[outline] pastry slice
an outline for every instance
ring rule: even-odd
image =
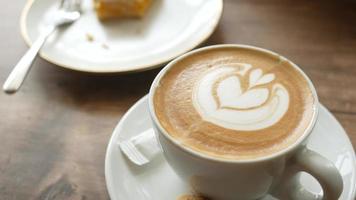
[[[151,3],[151,0],[94,0],[95,7],[98,17],[102,20],[110,19],[115,18],[136,17],[142,17],[146,12],[146,11]]]

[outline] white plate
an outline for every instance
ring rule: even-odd
[[[107,150],[105,164],[105,173],[107,186],[111,200],[176,200],[178,196],[185,194],[189,194],[189,189],[188,185],[181,181],[173,171],[165,160],[161,154],[157,159],[145,166],[138,167],[126,159],[119,149],[117,143],[124,139],[130,138],[151,127],[151,123],[148,110],[148,99],[146,95],[134,105],[124,116],[115,129],[109,143]],[[356,183],[356,164],[355,153],[351,144],[345,132],[338,122],[333,116],[322,104],[320,107],[319,118],[313,133],[310,137],[308,147],[320,153],[327,158],[331,160],[340,171],[343,179],[344,189],[340,200],[351,200],[355,199]],[[317,182],[308,175],[303,174],[301,180],[305,187],[311,191],[316,193],[320,193],[321,189]]]
[[[103,23],[99,21],[93,8],[93,0],[83,0],[83,15],[78,21],[66,28],[53,34],[44,46],[40,53],[43,58],[51,62],[63,67],[81,71],[101,73],[118,72],[124,72],[146,70],[161,65],[190,50],[197,46],[205,40],[211,35],[218,23],[222,13],[223,4],[223,0],[153,0],[153,3],[145,17],[141,19],[129,19],[115,20]],[[29,0],[22,14],[21,23],[21,32],[26,42],[30,45],[37,37],[39,33],[48,22],[48,18],[58,6],[59,0],[55,1],[43,0]],[[87,34],[93,35],[94,41],[89,42],[87,38]]]

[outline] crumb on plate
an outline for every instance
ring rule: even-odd
[[[87,41],[92,42],[94,41],[94,36],[92,34],[88,33],[86,33],[86,37]]]

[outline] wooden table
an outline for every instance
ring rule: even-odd
[[[38,58],[34,67],[20,91],[14,95],[0,94],[0,199],[5,200],[18,199],[22,200],[33,199],[82,199],[109,199],[105,184],[104,171],[104,160],[107,143],[116,124],[129,107],[148,92],[149,86],[159,69],[135,74],[123,75],[99,75],[76,72],[63,69]],[[348,133],[355,148],[356,146],[356,1],[332,0],[271,0],[267,1],[247,0],[225,0],[225,8],[222,20],[213,35],[204,45],[223,43],[238,43],[254,45],[273,50],[282,54],[299,64],[312,79],[317,89],[321,102],[332,111]],[[0,82],[3,83],[11,69],[27,49],[19,33],[19,17],[26,0],[0,1],[0,48]]]

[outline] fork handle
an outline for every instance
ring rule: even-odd
[[[42,33],[40,35],[25,54],[16,65],[6,80],[3,86],[3,90],[7,93],[14,93],[19,89],[22,84],[32,65],[32,64],[36,57],[39,51],[49,36],[55,29],[55,27],[50,26],[52,27],[49,27]]]

